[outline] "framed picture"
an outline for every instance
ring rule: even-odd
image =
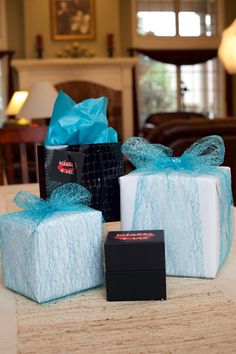
[[[58,40],[72,40],[95,39],[95,21],[94,0],[50,0],[51,6],[52,29],[52,33],[53,39]]]

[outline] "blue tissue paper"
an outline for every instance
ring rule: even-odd
[[[16,201],[19,206],[24,206],[24,211],[5,215],[0,217],[0,239],[2,248],[3,276],[5,286],[40,303],[52,300],[98,286],[103,283],[102,240],[102,216],[100,211],[96,211],[85,205],[90,198],[89,193],[84,187],[74,184],[66,184],[54,191],[48,202],[30,194],[21,192],[16,197]]]
[[[53,111],[45,142],[45,146],[70,145],[105,143],[118,142],[117,133],[113,128],[108,126],[106,111],[108,100],[106,97],[102,97],[95,99],[87,99],[78,104],[62,91],[60,91],[54,105]]]

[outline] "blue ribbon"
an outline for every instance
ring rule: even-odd
[[[75,183],[69,183],[61,186],[55,189],[52,193],[49,199],[46,201],[30,193],[26,192],[18,192],[14,199],[16,205],[23,209],[24,216],[29,217],[37,223],[56,212],[61,211],[84,211],[89,209],[88,205],[90,204],[92,196],[90,192],[84,187]]]
[[[225,150],[223,139],[219,136],[215,135],[213,136],[205,137],[199,140],[192,145],[179,157],[173,157],[173,150],[161,144],[151,144],[146,139],[138,137],[130,137],[122,146],[122,153],[127,156],[134,166],[140,171],[163,171],[168,169],[173,171],[196,171],[196,172],[208,170],[212,170],[216,167],[222,164],[224,160]]]
[[[220,136],[214,135],[199,140],[192,145],[179,157],[173,157],[173,150],[168,147],[158,144],[151,144],[145,139],[138,137],[130,137],[122,146],[122,152],[137,169],[131,173],[141,173],[137,187],[133,220],[133,229],[149,229],[165,227],[168,238],[166,245],[168,257],[167,264],[167,272],[169,267],[169,274],[174,275],[178,261],[178,257],[175,251],[178,249],[178,239],[182,234],[188,235],[188,239],[192,260],[186,258],[189,268],[192,267],[190,275],[195,272],[204,277],[203,253],[202,238],[202,231],[197,183],[194,177],[206,174],[220,178],[220,258],[219,265],[221,267],[229,252],[231,246],[233,230],[232,195],[230,173],[218,167],[224,162],[225,148],[223,140]],[[188,174],[193,177],[190,184],[185,185],[181,182],[181,193],[178,193],[176,186],[172,179],[172,173]],[[193,215],[192,219],[184,218],[186,205],[183,205],[183,194],[192,211]],[[152,175],[161,172],[160,179],[153,178]],[[181,270],[186,276],[184,262]]]

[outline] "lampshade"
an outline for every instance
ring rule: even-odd
[[[58,94],[57,90],[54,87],[51,82],[45,82],[35,82],[29,89],[29,94],[23,106],[20,111],[17,115],[18,118],[22,117],[26,117],[30,119],[41,119],[50,118],[53,110],[54,103]]]
[[[7,107],[6,111],[6,115],[13,116],[17,115],[20,111],[22,107],[28,96],[28,91],[15,91]]]
[[[223,31],[222,36],[221,42],[218,51],[218,55],[227,72],[231,74],[236,73],[236,18],[231,25]]]

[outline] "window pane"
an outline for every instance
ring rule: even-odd
[[[3,97],[3,87],[2,70],[2,61],[0,61],[0,127],[2,127],[4,120],[5,116],[4,112]]]
[[[180,0],[180,6],[179,10],[180,10],[178,17],[179,21],[179,32],[180,36],[198,36],[202,35],[207,36],[212,36],[216,34],[216,0]]]
[[[176,67],[173,65],[163,63],[153,60],[146,56],[139,55],[138,77],[139,99],[139,110],[141,119],[140,126],[142,125],[147,117],[150,113],[165,111],[170,111],[177,110],[176,76]]]
[[[217,77],[217,61],[214,59],[202,64],[181,66],[181,79],[182,83],[181,98],[182,110],[189,111],[202,112],[207,113],[209,117],[213,117],[217,115],[219,111],[218,101],[219,91]]]
[[[157,1],[159,0],[136,0],[137,10],[137,33],[140,35],[166,36],[176,36],[176,18],[174,10],[174,0]]]
[[[179,16],[178,14],[179,20],[179,35],[182,36],[199,36],[201,35],[200,24],[200,16],[193,12],[179,12]]]
[[[138,34],[141,35],[166,36],[175,36],[176,34],[175,13],[173,12],[139,12],[137,13],[138,25]]]
[[[161,112],[176,111],[178,110],[205,113],[211,118],[219,116],[220,108],[220,102],[219,97],[221,93],[218,79],[219,71],[218,63],[217,59],[207,61],[206,63],[193,65],[185,65],[180,67],[180,86],[177,88],[177,69],[175,65],[166,64],[153,60],[146,56],[139,55],[138,78],[138,95],[140,122],[140,128],[150,113]]]

